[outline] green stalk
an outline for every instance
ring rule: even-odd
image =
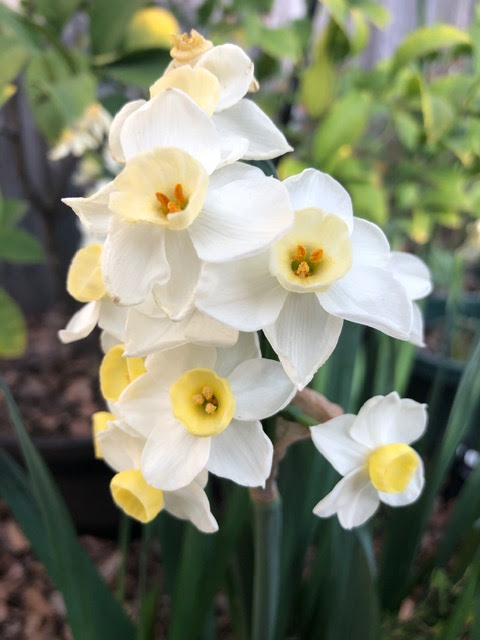
[[[142,619],[142,615],[144,611],[144,607],[147,589],[147,578],[148,560],[152,528],[151,523],[143,524],[141,541],[139,553],[139,569],[137,593],[137,613],[138,619],[137,636],[137,640],[143,640],[144,635],[143,633],[144,625]]]
[[[120,554],[120,562],[116,592],[117,600],[122,604],[125,596],[125,589],[126,567],[128,550],[131,533],[131,520],[123,511],[120,516],[118,545]]]
[[[255,551],[254,562],[252,627],[252,640],[274,640],[278,603],[279,585],[280,555],[281,527],[281,500],[276,489],[271,492],[272,496],[265,496],[267,489],[251,490],[254,514],[254,547]]]

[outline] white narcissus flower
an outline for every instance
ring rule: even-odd
[[[187,152],[171,147],[140,152],[128,160],[123,170],[112,183],[101,189],[96,196],[85,199],[66,199],[67,204],[98,233],[107,226],[108,234],[104,244],[102,271],[107,293],[117,305],[130,306],[143,303],[155,287],[154,295],[164,307],[175,309],[171,319],[180,320],[193,310],[195,290],[202,260],[223,262],[252,254],[266,247],[292,224],[293,215],[285,188],[279,181],[265,176],[260,169],[241,163],[235,163],[217,171],[209,177],[205,167]]]
[[[341,525],[346,529],[361,525],[373,515],[381,502],[391,506],[402,506],[412,503],[420,496],[424,483],[424,469],[422,460],[410,444],[419,439],[425,431],[427,418],[426,406],[409,399],[401,399],[395,391],[386,396],[376,396],[366,402],[357,415],[343,415],[311,428],[312,439],[316,447],[343,477],[330,493],[315,506],[314,513],[322,518],[337,514]]]
[[[80,158],[87,150],[96,149],[101,145],[104,139],[108,134],[112,121],[112,117],[100,103],[92,103],[85,110],[81,117],[73,123],[71,127],[64,130],[57,144],[49,151],[48,156],[50,160],[58,160],[65,157],[70,154]]]
[[[97,324],[119,341],[124,341],[124,331],[127,318],[127,309],[119,307],[110,300],[106,293],[101,271],[101,265],[102,243],[92,243],[77,251],[72,260],[67,277],[67,291],[78,301],[86,304],[72,316],[66,327],[58,333],[59,339],[64,343],[69,343],[84,338],[89,335]]]
[[[201,532],[210,533],[218,530],[218,525],[210,510],[209,502],[204,489],[208,475],[204,472],[195,477],[190,484],[176,491],[166,491],[153,487],[146,482],[140,469],[140,460],[146,440],[109,412],[99,412],[93,415],[93,425],[96,456],[104,459],[109,466],[117,472],[110,484],[113,500],[127,514],[143,523],[150,522],[164,509],[176,517],[191,521]]]
[[[273,445],[263,431],[260,420],[275,414],[289,403],[295,389],[278,362],[261,359],[256,334],[240,334],[237,345],[225,349],[188,345],[151,355],[145,361],[147,372],[125,388],[115,406],[115,412],[136,431],[148,439],[142,454],[141,469],[147,483],[169,491],[189,484],[203,469],[246,486],[263,486],[271,470]]]
[[[126,130],[131,128],[134,121],[137,129],[141,126],[137,111],[150,109],[152,118],[161,116],[157,109],[147,106],[154,104],[163,93],[173,90],[180,91],[191,99],[211,120],[212,125],[219,135],[220,155],[217,166],[223,166],[240,159],[247,160],[271,159],[292,150],[285,137],[257,105],[243,98],[253,83],[253,63],[240,47],[230,44],[214,47],[199,35],[189,37],[177,36],[178,45],[183,47],[179,58],[175,58],[161,77],[150,88],[150,101],[137,100],[128,103],[117,113],[110,130],[109,141],[113,157],[118,161],[124,161],[127,154],[125,143]],[[176,56],[176,47],[172,51]]]
[[[414,305],[411,299],[428,288],[417,287],[417,294],[410,290],[406,270],[395,269],[387,239],[375,224],[353,217],[351,200],[344,188],[331,177],[313,169],[307,169],[301,174],[284,181],[295,215],[294,225],[266,251],[245,259],[221,265],[204,264],[196,295],[196,304],[199,309],[219,321],[242,331],[263,330],[291,379],[300,390],[310,381],[317,370],[328,358],[337,344],[344,320],[361,323],[403,340],[410,339],[414,325]],[[423,275],[415,270],[415,276],[420,282]]]

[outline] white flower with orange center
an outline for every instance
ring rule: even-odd
[[[147,438],[141,461],[142,474],[150,485],[167,490],[174,490],[189,484],[203,469],[246,486],[263,486],[270,472],[273,449],[271,442],[263,431],[260,420],[275,414],[289,403],[295,389],[278,362],[261,358],[255,334],[240,334],[237,345],[226,349],[188,345],[151,355],[145,361],[147,372],[125,388],[114,410],[137,432]]]
[[[107,292],[115,303],[126,307],[143,303],[152,292],[165,308],[175,308],[171,319],[180,320],[193,309],[194,295],[202,261],[224,262],[257,252],[268,246],[292,224],[293,215],[285,188],[279,181],[265,176],[260,169],[236,162],[209,176],[203,164],[181,149],[170,147],[141,152],[129,159],[123,170],[112,183],[97,193],[99,203],[94,198],[66,200],[74,210],[98,232],[106,227],[105,202],[110,213],[102,261],[102,272]]]
[[[72,260],[67,277],[67,290],[71,296],[85,305],[73,315],[65,328],[59,332],[59,338],[64,344],[87,337],[97,324],[111,335],[116,337],[119,342],[123,340],[125,325],[127,318],[127,310],[116,305],[110,300],[106,292],[101,269],[101,259],[103,247],[101,243],[92,243],[77,251]]]
[[[218,525],[210,510],[209,502],[204,489],[208,476],[206,472],[201,473],[186,486],[174,491],[167,491],[154,487],[147,483],[140,469],[140,463],[143,449],[145,445],[145,438],[135,432],[125,423],[109,412],[97,412],[93,417],[93,427],[96,458],[103,458],[108,465],[117,472],[109,483],[113,500],[127,515],[143,523],[152,521],[160,512],[164,510],[181,519],[190,520],[201,532],[210,533],[218,530]]]
[[[242,331],[263,330],[291,379],[301,389],[310,381],[316,371],[328,358],[337,344],[344,319],[368,325],[400,339],[411,339],[414,321],[413,300],[422,287],[409,294],[403,281],[408,280],[407,274],[395,273],[387,239],[376,225],[354,217],[350,197],[343,187],[329,176],[313,169],[307,169],[301,174],[284,181],[295,215],[294,225],[266,251],[245,259],[223,265],[207,264],[203,266],[196,295],[196,304],[199,309],[217,320]],[[426,277],[422,269],[418,274],[414,263],[413,268],[418,285]]]
[[[337,514],[341,525],[347,529],[361,525],[374,514],[381,502],[391,506],[402,506],[412,503],[420,496],[424,483],[424,468],[421,458],[410,445],[421,437],[425,431],[427,418],[426,406],[409,399],[401,399],[395,391],[386,396],[377,396],[367,401],[356,416],[348,414],[337,417],[327,422],[311,428],[312,439],[317,449],[343,477],[330,493],[315,506],[314,513],[322,518]]]

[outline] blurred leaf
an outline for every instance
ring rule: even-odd
[[[35,56],[28,65],[26,75],[26,92],[38,126],[50,143],[56,142],[64,129],[82,115],[87,106],[96,100],[96,81],[92,73],[73,70],[68,62],[52,50],[48,50]]]
[[[257,46],[274,58],[283,59],[287,58],[296,62],[301,58],[302,52],[301,42],[295,30],[292,26],[283,28],[272,29],[265,26],[259,16],[254,13],[248,13],[245,20],[245,27],[249,46]]]
[[[35,0],[35,10],[37,11],[45,18],[48,25],[54,28],[57,33],[60,34],[62,28],[69,19],[80,4],[81,0]]]
[[[445,99],[431,94],[424,85],[421,94],[421,103],[425,129],[428,141],[434,143],[441,139],[453,126],[456,121],[456,114],[450,103]]]
[[[22,229],[14,228],[0,229],[0,260],[3,260],[14,263],[35,263],[43,261],[45,257],[43,248],[39,241],[26,231]]]
[[[114,598],[84,550],[77,541],[76,533],[65,505],[44,462],[39,455],[26,431],[14,401],[4,381],[0,378],[0,386],[5,396],[9,412],[28,470],[28,477],[14,461],[2,452],[0,492],[31,543],[34,550],[64,597],[69,622],[75,640],[133,640],[134,634],[133,625]]]
[[[451,25],[443,24],[437,24],[420,28],[407,36],[399,46],[394,54],[393,63],[393,70],[395,71],[407,64],[423,56],[436,52],[445,48],[460,45],[471,45],[472,41],[469,34]]]
[[[369,220],[379,225],[384,225],[387,221],[388,217],[387,202],[387,194],[384,188],[371,183],[352,183],[348,185],[348,190],[351,196],[354,207],[355,215]]]
[[[7,293],[3,288],[0,288],[0,357],[5,358],[15,358],[21,356],[25,350],[27,337],[25,320],[20,308],[12,298]]]
[[[349,13],[349,9],[347,0],[320,0],[320,3],[324,5],[328,9],[330,13],[340,25],[345,26]]]
[[[463,636],[466,624],[471,617],[472,611],[472,605],[479,580],[480,566],[480,553],[478,550],[473,560],[472,564],[467,570],[465,579],[462,585],[462,591],[455,604],[453,611],[450,615],[445,627],[442,631],[442,640],[456,640]]]
[[[353,32],[350,37],[352,55],[356,55],[366,48],[370,39],[370,29],[366,18],[363,12],[356,8],[352,8],[350,14],[353,27]]]
[[[27,206],[26,202],[22,200],[14,198],[3,198],[0,193],[0,235],[4,229],[12,227],[18,222],[20,221],[25,214]]]
[[[316,117],[320,116],[330,105],[335,97],[336,81],[336,70],[328,56],[322,52],[317,58],[312,65],[305,70],[302,74],[300,88],[301,100],[310,115]]]
[[[280,180],[284,180],[287,178],[297,174],[308,168],[308,164],[291,154],[283,157],[278,164],[277,169],[278,176]]]
[[[0,108],[16,93],[17,89],[18,88],[14,85],[12,84],[8,84],[0,88]]]
[[[362,12],[365,14],[369,21],[373,23],[378,29],[382,29],[386,27],[389,23],[391,19],[390,13],[388,9],[381,5],[374,2],[362,2],[361,7]]]
[[[89,5],[90,31],[90,36],[93,53],[95,55],[108,53],[118,50],[123,39],[129,22],[137,10],[141,8],[146,4],[146,0],[129,0],[128,2],[118,1],[112,4],[111,0],[93,0]],[[160,72],[157,77],[162,74]]]
[[[150,87],[163,73],[170,60],[168,52],[158,49],[146,50],[129,54],[122,57],[110,64],[102,65],[98,67],[98,71],[107,78],[113,79],[126,85],[131,85],[139,88],[146,92]]]
[[[0,38],[0,59],[2,63],[0,67],[0,86],[7,84],[16,78],[29,58],[30,53],[28,50],[17,37],[11,37],[3,35]]]
[[[412,213],[412,217],[409,226],[409,235],[416,243],[421,245],[427,243],[431,236],[434,222],[433,218],[429,212],[419,208],[415,208]]]
[[[409,113],[402,111],[397,111],[393,113],[393,122],[399,139],[406,148],[411,151],[418,147],[422,134],[422,128],[418,121]]]
[[[364,93],[350,92],[335,103],[329,113],[316,129],[313,141],[313,158],[317,167],[324,167],[333,154],[343,145],[347,144],[352,145],[363,135],[368,123],[371,105],[370,98]]]

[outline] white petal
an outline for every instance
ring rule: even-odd
[[[376,396],[368,400],[361,408],[351,430],[351,436],[359,442],[372,449],[391,443],[401,443],[410,444],[420,438],[426,429],[427,417],[426,405],[410,399],[401,399],[395,391],[385,396]]]
[[[390,247],[387,238],[381,229],[376,225],[366,220],[354,217],[354,224],[351,236],[353,255],[353,261],[356,266],[368,266],[384,268],[389,268],[389,263],[391,258]]]
[[[285,373],[281,363],[263,358],[255,358],[242,361],[228,377],[229,382],[236,401],[234,417],[239,420],[261,420],[277,413],[287,405],[295,394],[296,389]]]
[[[258,160],[275,158],[292,150],[285,137],[264,112],[250,100],[244,99],[233,106],[213,116],[213,120],[220,135],[221,139],[225,136],[248,141],[248,147],[240,157],[246,160],[253,159]]]
[[[218,525],[210,510],[210,505],[206,493],[196,482],[192,482],[187,486],[172,492],[164,492],[164,506],[167,511],[178,518],[191,521],[199,530],[205,533],[211,533],[218,530]]]
[[[117,342],[124,342],[125,336],[125,327],[128,310],[124,307],[120,307],[116,305],[106,296],[101,301],[99,319],[98,321],[99,327],[117,338]]]
[[[380,500],[384,503],[391,506],[403,506],[415,502],[421,494],[425,482],[423,462],[419,456],[419,463],[411,480],[406,490],[400,493],[391,494],[389,493],[378,492]]]
[[[217,357],[215,365],[215,369],[220,376],[224,377],[228,377],[238,365],[246,359],[257,358],[261,357],[258,334],[256,332],[248,333],[240,332],[236,342],[231,348],[217,348]]]
[[[219,81],[221,91],[219,100],[217,104],[216,111],[220,111],[231,106],[239,101],[247,92],[252,81],[254,69],[253,63],[240,47],[232,44],[224,44],[213,48],[203,54],[195,66],[195,68],[199,68],[203,67],[215,75]]]
[[[391,257],[394,277],[404,286],[410,299],[415,300],[420,299],[428,295],[432,290],[432,285],[430,271],[424,262],[416,256],[405,252],[392,252]]]
[[[240,180],[257,179],[264,176],[263,172],[257,167],[241,162],[236,162],[228,166],[228,170],[217,170],[209,177],[209,189],[216,190],[228,185],[233,181]]]
[[[181,321],[173,321],[168,318],[154,317],[150,317],[137,311],[136,308],[128,309],[128,314],[125,332],[125,355],[132,357],[135,356],[146,356],[155,351],[174,348],[185,344],[189,341],[186,337],[185,333],[189,320],[188,318]]]
[[[239,336],[238,331],[227,326],[207,316],[196,309],[186,322],[185,336],[189,342],[201,345],[211,345],[221,347],[232,347],[237,341]]]
[[[321,307],[315,295],[310,293],[300,294],[290,293],[275,323],[264,328],[264,332],[280,360],[287,374],[299,390],[306,386],[320,366],[328,359],[337,344],[341,331],[343,323],[341,319],[327,313]]]
[[[165,235],[165,247],[166,259],[169,265],[171,275],[167,283],[163,285],[155,285],[152,290],[152,295],[157,305],[173,320],[180,320],[193,311],[194,293],[200,271],[201,264],[191,241],[188,231],[166,231]]]
[[[108,465],[117,472],[129,469],[135,469],[139,468],[142,451],[145,444],[145,438],[138,436],[136,437],[121,428],[121,423],[116,421],[109,424],[108,428],[98,434],[98,438],[103,458]]]
[[[264,432],[259,421],[245,422],[239,421],[234,419],[222,433],[211,438],[211,451],[207,467],[210,472],[229,479],[244,486],[264,486],[271,469],[273,450],[272,444]]]
[[[300,174],[287,179],[284,182],[289,194],[292,206],[296,210],[300,210],[306,208],[318,208],[327,214],[333,214],[341,218],[347,225],[351,231],[353,227],[353,214],[351,198],[345,189],[335,180],[330,176],[314,169],[306,169]]]
[[[120,134],[121,144],[127,160],[140,152],[150,150],[156,147],[176,147],[188,153],[201,163],[210,174],[216,168],[220,160],[219,137],[213,122],[187,95],[173,88],[162,91],[129,116],[125,121]]]
[[[194,479],[206,465],[210,454],[210,438],[192,436],[179,421],[169,419],[151,433],[143,451],[141,468],[146,481],[154,487],[167,491],[172,491],[186,486],[191,483]]]
[[[217,169],[219,169],[236,162],[243,158],[248,149],[249,145],[248,139],[234,133],[230,134],[226,131],[221,131],[219,127],[217,129],[220,135],[220,139],[219,143],[220,147],[220,158]]]
[[[112,122],[109,133],[109,146],[113,159],[118,162],[125,162],[125,156],[122,148],[120,134],[126,118],[146,102],[146,101],[142,99],[140,100],[130,101],[125,104],[115,116]]]
[[[353,439],[350,434],[350,429],[357,416],[346,414],[334,418],[324,423],[310,428],[313,443],[320,452],[340,474],[345,475],[356,469],[360,468],[364,466],[370,453],[370,449]]]
[[[158,380],[165,380],[165,384],[169,386],[183,374],[184,372],[194,368],[205,368],[214,369],[217,356],[217,350],[213,347],[192,345],[188,344],[177,348],[153,354],[146,359],[146,367],[148,372]]]
[[[365,471],[361,469],[352,471],[341,480],[328,495],[317,504],[313,511],[317,516],[328,517],[336,513],[343,528],[348,529],[361,525],[374,514],[379,505],[378,493],[370,482]]]
[[[257,178],[233,179],[218,189],[209,187],[202,211],[189,228],[192,239],[199,257],[208,262],[223,262],[253,254],[268,246],[293,223],[293,213],[290,207],[287,194],[281,182],[273,178],[262,175]],[[228,175],[229,165],[220,170]]]
[[[103,353],[106,354],[112,347],[117,346],[119,342],[118,338],[112,335],[106,331],[102,331],[100,335],[100,346]]]
[[[110,196],[113,186],[113,182],[110,182],[105,185],[97,192],[86,198],[81,197],[71,198],[65,198],[61,201],[70,206],[90,233],[105,236],[108,232],[109,224],[112,214],[108,206]]]
[[[64,329],[58,332],[58,336],[61,342],[65,344],[84,338],[89,335],[94,328],[98,320],[101,305],[103,301],[99,300],[90,302],[84,305],[73,315]]]
[[[388,271],[376,267],[354,266],[345,276],[335,283],[326,292],[316,293],[320,303],[327,312],[344,319],[370,326],[396,338],[406,340],[409,336],[413,320],[412,305],[404,289]]]
[[[412,306],[413,319],[410,334],[408,340],[416,346],[421,347],[425,347],[424,336],[424,326],[422,313],[418,305],[414,302]]]
[[[153,285],[158,282],[165,282],[171,274],[165,256],[164,229],[146,223],[134,223],[115,217],[110,227],[110,231],[104,246],[102,257],[102,271],[107,292],[116,304],[126,306],[138,304],[147,298]]]
[[[218,265],[212,264],[205,264],[202,269],[196,294],[196,306],[208,315],[225,324],[241,331],[255,331],[275,321],[287,296],[287,291],[280,286],[276,278],[271,275],[269,269],[269,251],[247,259]]]

